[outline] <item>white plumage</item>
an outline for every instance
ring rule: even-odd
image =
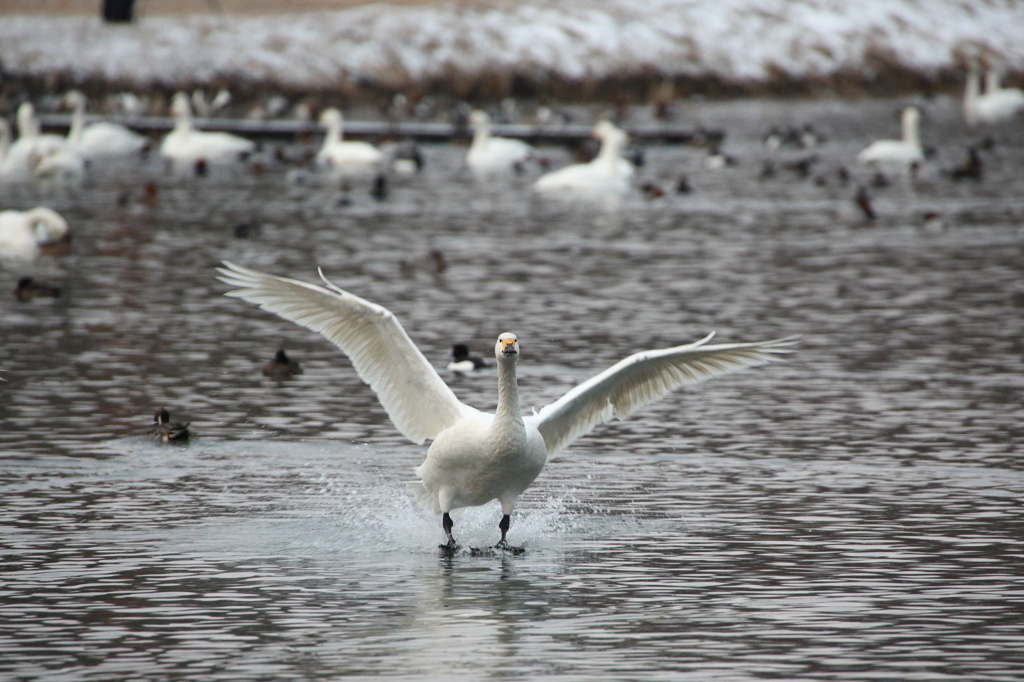
[[[994,124],[1013,119],[1020,112],[1024,111],[1024,91],[1017,88],[1002,88],[997,70],[990,68],[986,75],[986,86],[984,94],[980,90],[980,76],[977,68],[971,68],[968,74],[964,98],[964,113],[966,121],[970,126],[981,124]]]
[[[50,208],[38,207],[27,211],[0,211],[0,257],[29,260],[33,260],[39,256],[43,247],[65,241],[69,238],[68,225],[64,218]]]
[[[0,178],[8,180],[25,180],[32,177],[37,166],[42,159],[63,150],[67,140],[60,136],[49,134],[41,134],[41,128],[32,104],[26,101],[19,105],[16,116],[19,137],[7,150],[0,165]]]
[[[344,118],[338,109],[330,108],[322,112],[319,123],[326,126],[327,132],[323,145],[317,155],[317,163],[340,171],[370,169],[383,160],[383,153],[371,144],[359,141],[343,141],[343,134]]]
[[[179,92],[172,98],[171,113],[176,118],[175,127],[163,140],[160,150],[161,155],[175,162],[191,164],[201,161],[212,163],[223,163],[239,161],[255,151],[256,145],[250,140],[224,132],[199,131],[194,129],[192,113],[188,98],[185,94]]]
[[[627,191],[634,172],[633,164],[620,156],[621,149],[628,139],[627,134],[608,121],[601,121],[594,127],[592,134],[602,142],[598,156],[588,163],[571,165],[541,176],[534,184],[536,190],[546,193],[569,192],[580,192],[598,194],[621,194]]]
[[[515,334],[500,334],[495,347],[498,375],[498,405],[493,415],[462,404],[414,344],[392,313],[333,285],[320,273],[327,288],[259,272],[227,262],[219,269],[221,281],[237,288],[226,295],[240,298],[325,336],[349,356],[359,377],[369,385],[400,432],[416,444],[432,439],[425,461],[415,470],[422,480],[414,486],[420,502],[442,516],[451,549],[455,548],[449,513],[454,508],[481,505],[498,498],[503,509],[501,548],[508,548],[505,537],[516,498],[532,483],[549,457],[596,426],[615,417],[622,418],[684,384],[694,383],[736,370],[765,364],[791,351],[792,339],[752,343],[708,345],[712,334],[697,342],[668,349],[638,352],[578,386],[534,415],[522,416],[515,370],[519,351]]]
[[[84,121],[86,104],[86,98],[81,92],[73,90],[66,94],[64,102],[73,107],[72,120],[68,135],[68,146],[87,159],[108,156],[122,156],[140,152],[146,144],[146,138],[121,125],[103,121],[85,125]]]
[[[905,169],[916,163],[922,163],[924,159],[918,131],[920,112],[914,107],[907,107],[902,114],[902,130],[903,136],[901,140],[877,140],[859,153],[857,158],[860,163],[878,166],[890,166]]]
[[[474,136],[466,157],[466,162],[469,168],[476,173],[482,175],[512,171],[533,156],[533,148],[526,143],[515,139],[494,136],[490,135],[490,119],[486,112],[479,110],[472,110],[469,116],[469,123],[473,126]]]

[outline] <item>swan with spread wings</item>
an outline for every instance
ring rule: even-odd
[[[482,412],[461,402],[418,349],[392,312],[335,286],[320,273],[326,288],[245,268],[226,261],[218,279],[235,288],[225,295],[240,298],[327,337],[349,357],[358,375],[374,391],[396,428],[414,443],[432,441],[423,464],[414,469],[421,480],[413,484],[419,501],[441,517],[449,551],[457,549],[450,512],[457,508],[483,505],[497,498],[502,507],[501,538],[495,548],[519,552],[505,541],[515,502],[539,474],[548,458],[598,425],[616,417],[623,418],[678,387],[742,369],[766,364],[792,351],[793,338],[751,343],[710,344],[713,333],[697,342],[671,348],[635,353],[580,385],[534,414],[522,415],[516,373],[520,347],[515,333],[501,333],[495,345],[499,403],[494,414]]]

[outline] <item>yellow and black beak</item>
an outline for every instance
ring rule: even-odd
[[[503,356],[517,355],[516,341],[515,339],[501,339],[501,352]]]

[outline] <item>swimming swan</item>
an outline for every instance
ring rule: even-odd
[[[224,261],[219,280],[236,288],[225,295],[240,298],[323,335],[349,356],[358,375],[375,393],[397,430],[416,444],[432,439],[425,461],[414,470],[422,480],[412,485],[420,502],[441,516],[450,551],[455,549],[450,512],[455,508],[483,505],[496,498],[502,504],[501,539],[495,548],[511,550],[505,539],[516,499],[541,472],[546,459],[601,423],[626,416],[683,384],[694,383],[747,367],[762,365],[791,351],[792,338],[755,343],[708,345],[713,333],[693,344],[636,353],[573,389],[537,413],[525,416],[521,412],[516,375],[519,346],[516,335],[503,332],[495,344],[498,384],[498,402],[495,414],[485,413],[462,403],[442,380],[390,311],[338,288],[319,273],[327,288],[259,272]]]
[[[490,136],[490,118],[483,110],[472,110],[469,115],[469,122],[474,128],[474,137],[466,157],[466,162],[470,169],[476,173],[481,174],[504,172],[515,170],[532,156],[534,151],[530,145],[517,139]]]
[[[859,153],[857,158],[859,162],[871,165],[883,165],[900,166],[906,168],[916,163],[921,163],[924,159],[918,131],[920,112],[914,107],[907,107],[902,114],[902,126],[903,136],[902,140],[877,140]]]
[[[192,113],[188,98],[184,93],[179,92],[174,95],[170,112],[176,119],[174,128],[164,139],[160,148],[160,154],[175,162],[181,162],[191,165],[201,161],[209,163],[222,163],[242,160],[255,151],[256,146],[253,141],[229,133],[219,132],[199,131],[194,129]]]
[[[66,145],[66,138],[51,134],[41,134],[41,129],[32,104],[26,101],[18,107],[16,119],[19,137],[7,150],[0,165],[0,177],[10,180],[25,180],[31,178],[36,167],[43,158],[59,152]]]
[[[980,124],[994,124],[1012,119],[1019,112],[1024,110],[1024,91],[1017,88],[1001,88],[998,71],[990,68],[986,75],[986,87],[983,95],[980,90],[980,76],[977,68],[973,67],[969,70],[964,97],[964,117],[969,126]]]
[[[0,211],[0,257],[33,260],[46,250],[57,251],[70,240],[68,225],[64,218],[52,209],[44,207],[38,207],[27,211],[18,211],[12,210]]]
[[[84,121],[86,104],[86,98],[80,91],[72,90],[65,95],[65,105],[73,107],[72,120],[68,135],[68,145],[87,159],[104,156],[118,156],[139,153],[147,143],[146,138],[121,125],[103,121],[85,125]]]
[[[601,121],[593,128],[592,135],[601,140],[601,147],[597,157],[588,163],[571,165],[541,176],[534,184],[535,189],[541,192],[580,191],[602,193],[610,192],[620,194],[628,190],[630,180],[634,173],[633,164],[620,156],[621,148],[628,139],[626,133],[608,121]]]
[[[380,163],[383,158],[383,153],[371,144],[359,141],[346,141],[342,140],[343,132],[343,117],[340,111],[334,108],[329,108],[322,112],[319,120],[322,125],[326,126],[327,132],[323,145],[317,155],[316,159],[318,164],[338,169],[367,167]]]

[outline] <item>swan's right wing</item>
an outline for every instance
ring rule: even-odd
[[[358,375],[376,394],[397,429],[413,442],[421,443],[456,423],[470,408],[461,403],[414,344],[394,315],[388,310],[345,291],[324,280],[331,290],[292,279],[266,274],[224,261],[224,268],[218,268],[221,281],[238,288],[225,295],[243,299],[322,335],[341,349],[350,359]]]
[[[686,384],[697,383],[724,374],[778,360],[780,355],[791,352],[796,339],[790,338],[761,342],[707,345],[714,333],[697,342],[666,349],[640,352],[630,356],[589,380],[579,385],[529,419],[542,435],[549,455],[563,448],[598,425],[616,417],[625,418],[641,407]]]

